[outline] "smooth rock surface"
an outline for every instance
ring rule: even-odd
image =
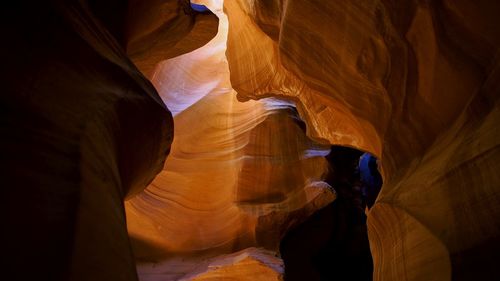
[[[219,18],[219,31],[216,37],[205,46],[190,53],[165,61],[158,66],[152,79],[162,99],[174,114],[175,136],[171,152],[162,171],[144,192],[126,202],[127,220],[130,235],[133,239],[133,248],[139,263],[140,276],[145,280],[174,280],[183,274],[190,272],[200,256],[209,257],[231,253],[251,246],[262,247],[277,251],[280,240],[287,230],[336,198],[330,187],[322,181],[327,168],[325,157],[330,147],[319,145],[307,138],[292,103],[272,99],[240,103],[230,83],[226,57],[227,20],[222,10],[221,2],[205,2]]]
[[[242,100],[273,96],[288,97],[295,101],[312,137],[333,144],[352,146],[376,155],[380,160],[384,185],[373,209],[368,213],[369,236],[375,263],[375,280],[417,280],[437,278],[450,279],[489,278],[497,272],[493,260],[499,259],[500,229],[500,205],[498,168],[500,132],[494,120],[499,120],[500,75],[499,68],[500,30],[496,23],[500,5],[490,1],[363,1],[359,2],[319,1],[277,1],[237,0],[225,2],[225,10],[229,18],[228,57],[232,85]],[[394,245],[400,245],[399,251],[391,253]],[[469,257],[470,253],[476,253],[475,260]]]
[[[145,76],[151,77],[157,65],[163,61],[192,51],[201,47],[211,40],[217,34],[218,18],[210,12],[200,13],[195,12],[190,6],[187,0],[182,1],[174,0],[163,1],[155,0],[133,0],[128,2],[128,12],[125,36],[127,53],[133,61]]]
[[[252,254],[235,253],[223,267],[196,268],[200,263],[255,246],[274,250],[287,231],[336,198],[323,179],[327,166],[324,158],[330,145],[343,145],[367,151],[379,158],[384,184],[367,220],[375,280],[495,280],[500,252],[500,179],[499,168],[500,72],[499,63],[500,29],[497,22],[500,5],[493,1],[423,1],[227,0],[193,1],[210,8],[214,14],[195,14],[187,1],[83,1],[49,1],[43,3],[19,0],[2,8],[2,81],[5,88],[0,95],[2,201],[0,207],[2,253],[2,274],[13,280],[137,280],[133,250],[142,280],[175,280],[183,277],[202,278],[243,277],[239,274],[253,268],[271,278],[280,276]],[[172,114],[176,124],[171,156],[163,163],[172,141]],[[143,74],[152,79],[159,95]],[[141,191],[160,172],[145,192]]]
[[[277,280],[275,281],[283,280],[283,276],[284,270],[283,261],[275,256],[274,252],[265,250],[261,248],[248,248],[232,254],[220,256],[211,260],[205,262],[191,273],[179,280],[182,281],[220,280],[239,280],[246,281],[257,280],[270,281]]]
[[[3,8],[1,14],[3,41],[1,48],[2,93],[0,97],[0,127],[2,131],[0,140],[2,201],[0,207],[2,254],[1,272],[4,280],[137,280],[135,261],[131,249],[125,221],[124,199],[144,189],[161,169],[172,142],[173,126],[172,117],[150,82],[137,70],[113,36],[99,22],[84,3],[55,1],[42,2],[16,1]]]

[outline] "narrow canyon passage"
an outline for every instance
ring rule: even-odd
[[[370,280],[373,272],[366,225],[365,202],[361,203],[361,185],[358,163],[362,153],[353,149],[337,147],[332,150],[328,145],[316,143],[306,136],[307,125],[299,118],[294,102],[269,98],[241,102],[236,99],[236,92],[232,88],[226,54],[228,23],[220,2],[210,2],[209,8],[219,17],[219,28],[216,36],[204,46],[187,54],[167,60],[158,65],[152,75],[152,81],[174,118],[174,141],[163,170],[143,193],[126,202],[127,222],[141,280],[171,280],[192,278],[193,272],[201,271],[194,278],[209,279],[214,270],[207,264],[225,254],[256,251],[268,250],[274,263],[283,263],[279,257],[284,257],[284,276],[286,280]],[[225,266],[225,277],[244,278],[235,259]],[[250,278],[262,280],[282,278],[283,266],[279,270]],[[319,270],[308,270],[309,259],[321,265]],[[321,216],[322,226],[311,226],[311,222]],[[309,206],[312,201],[323,202]],[[201,11],[204,6],[194,6]],[[250,265],[245,272],[252,272]],[[376,200],[376,192],[370,200]],[[270,268],[271,264],[261,264]]]
[[[365,211],[368,212],[381,186],[381,182],[376,179],[380,176],[377,169],[376,159],[353,148],[333,146],[326,158],[331,166],[324,180],[335,189],[337,195],[335,200],[309,217],[305,222],[291,229],[284,237],[280,245],[280,252],[285,264],[285,280],[372,280],[373,264],[368,241]],[[373,160],[372,167],[365,166],[366,160]]]
[[[388,281],[497,280],[500,255],[500,39],[500,3],[493,1],[438,0],[434,1],[390,0],[345,1],[303,0],[59,0],[39,1],[17,0],[0,9],[2,92],[0,96],[0,201],[2,255],[1,280],[93,281],[242,280],[363,280]]]
[[[329,211],[339,218],[351,220],[346,236],[323,245],[322,253],[343,269],[336,274],[336,278],[372,278],[372,267],[366,234],[372,232],[371,248],[379,258],[378,243],[393,245],[384,237],[403,234],[384,234],[387,229],[384,219],[379,220],[377,213],[388,219],[396,218],[393,224],[398,225],[400,220],[411,222],[409,227],[420,233],[418,239],[407,236],[409,246],[423,238],[427,247],[433,248],[425,260],[435,260],[440,266],[420,267],[418,277],[429,269],[437,280],[449,277],[450,263],[441,244],[427,228],[414,223],[413,216],[418,221],[436,219],[418,210],[390,209],[406,196],[387,187],[380,205],[375,206],[371,225],[367,229],[365,214],[354,211],[352,197],[339,198],[340,193],[329,194],[328,170],[328,165],[322,157],[328,153],[327,144],[345,145],[368,151],[387,160],[384,171],[390,185],[405,188],[413,186],[399,183],[410,179],[398,176],[400,151],[390,155],[390,147],[402,147],[404,142],[411,144],[404,153],[417,153],[427,145],[424,141],[412,142],[411,137],[418,138],[422,132],[392,131],[401,125],[391,125],[388,108],[400,103],[398,95],[386,95],[390,85],[383,86],[383,76],[395,69],[397,58],[390,58],[389,52],[398,52],[399,46],[381,43],[380,38],[398,36],[393,33],[380,34],[375,19],[361,28],[354,24],[332,31],[336,34],[353,33],[351,41],[341,44],[324,29],[324,22],[311,19],[306,13],[315,14],[314,5],[303,5],[301,1],[291,1],[283,6],[256,1],[197,1],[197,5],[205,5],[219,17],[218,35],[206,45],[190,53],[159,63],[151,77],[163,100],[174,116],[175,138],[163,170],[147,190],[126,203],[128,224],[134,252],[139,260],[139,277],[146,278],[206,278],[220,273],[214,266],[222,254],[240,253],[225,259],[224,273],[228,276],[242,255],[261,265],[266,263],[245,251],[251,247],[263,247],[274,252],[271,256],[279,253],[279,242],[289,229],[300,233],[300,224],[317,210],[326,207],[319,216]],[[334,21],[354,13],[352,19],[378,13],[377,4],[355,7],[339,4],[327,7],[333,14],[321,14],[316,18]],[[422,41],[419,25],[425,26],[426,8],[417,8],[407,36],[412,43]],[[307,134],[323,146],[310,142],[291,120],[298,118],[287,102],[261,99],[272,95],[294,103],[307,125]],[[312,271],[303,276],[291,274],[302,265],[298,262],[284,276],[291,280],[314,279]],[[375,276],[383,280],[390,275],[375,257]],[[331,265],[320,263],[319,278],[331,279]],[[412,113],[396,109],[392,121],[410,119]],[[448,115],[435,115],[439,122],[424,120],[430,124],[443,124],[452,119],[452,109]],[[281,248],[287,264],[286,251],[294,238],[287,236]],[[359,256],[348,262],[349,248],[358,248]],[[394,144],[382,151],[383,139],[389,137]],[[307,18],[309,26],[295,23],[295,17]],[[378,192],[371,192],[369,206],[375,204]],[[417,54],[417,59],[426,59],[425,48]],[[366,98],[357,100],[353,92],[362,93]],[[319,56],[306,52],[317,47]],[[368,31],[371,35],[366,38],[358,34]],[[336,65],[347,64],[341,72]],[[325,93],[333,93],[334,98],[325,97]],[[299,62],[305,52],[309,57]],[[243,278],[235,269],[236,278]],[[312,33],[297,33],[304,29]],[[336,243],[352,246],[332,246]],[[257,278],[265,279],[268,272]],[[281,263],[274,259],[270,264]],[[306,242],[301,247],[310,248]],[[303,254],[297,261],[304,261]],[[418,89],[425,90],[424,83]]]
[[[256,101],[239,102],[230,83],[230,75],[226,57],[228,23],[220,2],[213,2],[209,6],[219,18],[218,34],[206,45],[190,53],[170,59],[158,65],[151,79],[174,118],[174,140],[163,170],[145,191],[126,202],[127,222],[134,253],[138,261],[139,276],[141,280],[176,280],[199,270],[200,265],[220,255],[241,251],[245,253],[255,247],[275,252],[270,255],[277,261],[279,242],[288,229],[334,199],[334,190],[323,180],[328,170],[328,164],[324,157],[330,152],[329,146],[317,144],[305,136],[305,128],[292,102],[269,98]],[[279,278],[283,271],[282,266],[279,271],[261,276],[262,280]],[[225,274],[241,278],[242,273],[228,265]],[[211,273],[208,267],[200,278]]]

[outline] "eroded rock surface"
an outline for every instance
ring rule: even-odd
[[[5,43],[1,46],[2,93],[0,97],[1,156],[2,200],[0,214],[3,225],[0,237],[5,243],[1,250],[6,259],[2,264],[3,279],[18,280],[137,280],[135,261],[131,251],[125,222],[124,199],[144,189],[162,168],[171,143],[173,130],[172,117],[152,85],[129,60],[117,42],[81,2],[50,1],[46,2],[16,1],[1,11],[1,28]]]
[[[438,278],[468,279],[472,276],[494,276],[496,271],[492,260],[497,260],[500,235],[499,185],[498,168],[500,132],[494,122],[499,119],[500,76],[499,61],[500,30],[496,25],[496,16],[500,11],[499,4],[488,1],[471,2],[463,1],[364,1],[360,2],[304,1],[270,1],[239,0],[225,2],[225,10],[229,18],[228,59],[232,84],[241,100],[275,96],[284,96],[296,101],[302,117],[311,129],[308,134],[314,138],[336,144],[351,146],[370,152],[380,158],[384,185],[375,205],[368,215],[369,235],[375,262],[375,280],[416,280]],[[469,253],[477,253],[476,262],[469,257]],[[426,245],[418,250],[409,245]],[[390,252],[398,244],[398,251]],[[439,261],[437,266],[431,260]]]
[[[220,280],[240,280],[244,281],[249,280],[278,281],[283,280],[283,276],[284,270],[283,261],[275,256],[275,252],[256,248],[249,248],[232,254],[220,256],[205,262],[191,273],[179,280],[182,281]]]
[[[190,53],[166,61],[158,65],[152,79],[166,105],[170,108],[174,116],[175,136],[171,151],[163,170],[144,192],[126,202],[127,218],[130,235],[133,239],[133,248],[139,263],[140,275],[148,280],[172,280],[184,273],[190,272],[200,256],[212,257],[255,246],[277,251],[280,240],[288,229],[335,199],[335,195],[330,187],[322,181],[327,167],[324,157],[329,151],[329,147],[317,144],[306,137],[303,126],[292,103],[273,99],[242,103],[238,101],[229,81],[229,71],[226,58],[227,21],[220,2],[214,3],[206,3],[219,18],[219,31],[216,37],[205,46]]]
[[[2,72],[5,89],[0,97],[3,199],[0,212],[6,227],[2,229],[3,255],[10,260],[1,271],[12,279],[75,280],[137,280],[135,264],[126,230],[123,200],[138,193],[160,172],[148,190],[127,202],[128,224],[143,280],[178,279],[195,270],[198,262],[254,246],[274,249],[286,230],[335,198],[324,181],[326,145],[334,144],[355,147],[379,157],[385,185],[368,216],[368,231],[374,262],[374,280],[488,280],[497,275],[496,265],[500,251],[499,103],[500,91],[498,5],[495,1],[423,1],[227,0],[223,9],[219,0],[195,1],[208,6],[221,21],[211,14],[192,14],[187,1],[157,1],[103,2],[91,1],[32,3],[26,0],[8,4],[2,11]],[[249,255],[201,273],[195,278],[212,278],[241,273],[247,264],[274,278],[280,276]],[[162,165],[172,140],[172,119],[164,103],[171,109],[177,123],[171,157]],[[307,137],[291,103],[267,98],[276,97],[294,102],[307,127]],[[126,56],[124,47],[142,72],[152,79],[161,97]]]
[[[150,0],[146,1],[140,0],[133,0],[128,2],[128,14],[126,24],[125,38],[127,53],[144,75],[151,77],[156,66],[167,59],[187,53],[201,47],[211,40],[217,33],[218,19],[212,12],[199,13],[195,12],[190,6],[188,0],[170,0],[166,1]]]

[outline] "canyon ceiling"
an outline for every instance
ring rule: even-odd
[[[500,4],[493,1],[406,1],[386,0],[347,1],[305,0],[192,0],[210,10],[198,13],[184,0],[49,1],[42,3],[21,0],[2,8],[2,84],[6,87],[0,96],[2,201],[0,209],[2,223],[3,274],[13,280],[282,280],[286,269],[279,255],[280,242],[287,233],[336,200],[338,193],[326,180],[330,167],[326,158],[332,145],[346,146],[376,155],[384,183],[374,205],[365,211],[374,280],[494,280],[498,275],[495,265],[500,258],[500,104],[500,29],[496,19],[500,13]]]

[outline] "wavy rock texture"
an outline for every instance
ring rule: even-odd
[[[191,9],[187,0],[170,0],[166,1],[154,0],[142,1],[144,0],[134,0],[129,2],[125,36],[127,54],[137,66],[147,77],[151,77],[156,66],[163,61],[173,57],[178,56],[202,47],[216,35],[218,24],[218,19],[213,13],[196,13]]]
[[[375,205],[368,215],[369,235],[373,254],[376,280],[445,280],[450,278],[467,280],[495,276],[494,260],[498,260],[500,244],[500,201],[498,168],[500,132],[494,121],[500,120],[498,100],[500,95],[499,62],[500,30],[496,23],[500,5],[490,1],[422,1],[417,3],[412,1],[278,1],[237,0],[224,2],[229,21],[228,47],[227,52],[232,85],[242,100],[274,96],[284,96],[296,101],[312,137],[334,144],[353,146],[377,155],[381,160],[384,185]]]
[[[307,138],[292,104],[272,99],[242,103],[238,101],[229,81],[229,72],[225,56],[227,32],[227,21],[220,2],[205,2],[219,18],[219,30],[217,36],[205,46],[190,53],[165,61],[158,66],[152,79],[163,100],[174,115],[175,136],[171,152],[162,171],[144,192],[126,202],[127,220],[129,232],[133,239],[133,249],[138,259],[141,280],[172,280],[194,270],[199,258],[229,253],[253,246],[261,246],[277,251],[279,242],[287,229],[333,200],[335,196],[327,184],[321,181],[328,167],[324,157],[329,151],[329,147],[318,145]]]
[[[292,103],[262,98],[275,97],[292,101],[307,124],[307,135],[320,143],[353,146],[379,157],[385,183],[374,207],[368,212],[368,226],[376,280],[493,280],[497,275],[496,263],[500,258],[499,105],[500,88],[498,2],[481,0],[398,1],[392,0],[345,1],[305,0],[230,0],[223,4],[215,0],[196,2],[210,7],[219,20],[212,14],[190,14],[187,1],[130,1],[129,11],[123,1],[26,1],[7,4],[1,12],[3,93],[0,97],[2,203],[0,208],[2,255],[10,260],[2,265],[2,274],[13,280],[138,280],[132,250],[140,262],[140,276],[142,280],[216,279],[225,275],[239,279],[249,269],[258,270],[264,278],[279,279],[278,260],[266,258],[255,246],[275,251],[284,232],[336,197],[322,180],[327,166],[323,157],[329,150],[308,139]],[[172,117],[165,105],[171,108],[176,125],[171,157],[162,165],[172,140]],[[142,72],[151,77],[161,97],[126,56],[124,47]],[[147,190],[126,202],[126,221],[123,200],[140,192],[162,170]],[[132,248],[126,230],[127,222],[132,239]],[[202,46],[189,54],[177,56]]]
[[[3,91],[0,99],[1,155],[2,200],[0,214],[3,225],[0,238],[5,242],[1,250],[7,259],[2,262],[2,273],[10,280],[138,280],[126,226],[123,199],[143,190],[161,169],[171,144],[173,131],[172,117],[150,82],[137,70],[114,39],[81,2],[50,1],[42,3],[16,1],[1,11],[1,29],[6,43],[1,46],[2,62],[1,66]]]

